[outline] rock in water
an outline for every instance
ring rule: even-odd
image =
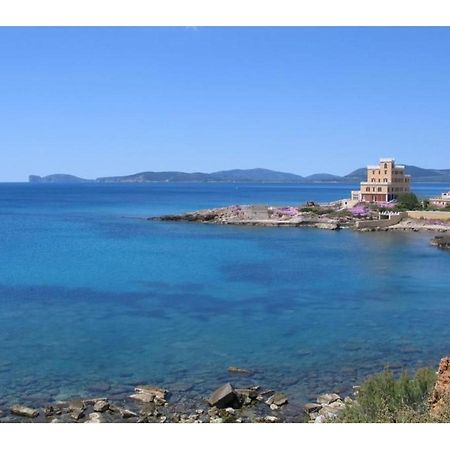
[[[317,403],[306,403],[304,406],[304,411],[309,414],[312,413],[319,411],[322,407],[322,405]]]
[[[141,401],[145,403],[152,403],[155,398],[156,397],[152,394],[141,392],[139,392],[128,396],[133,399]]]
[[[441,359],[438,370],[436,383],[433,391],[430,403],[431,403],[431,413],[434,415],[439,415],[443,408],[446,404],[450,395],[450,357],[446,357]]]
[[[123,418],[125,419],[134,417],[138,417],[138,414],[130,410],[126,409],[120,409],[120,411],[119,411],[122,417]]]
[[[268,415],[264,417],[264,422],[271,423],[275,423],[280,421],[279,417],[273,416]]]
[[[154,386],[148,385],[140,385],[135,388],[136,393],[143,393],[147,394],[152,395],[157,398],[163,400],[165,400],[168,393],[166,389]]]
[[[39,410],[38,410],[28,407],[20,405],[12,405],[10,409],[10,410],[12,414],[30,418],[34,418],[38,416],[39,414]]]
[[[108,410],[110,405],[109,404],[107,401],[101,400],[99,401],[98,401],[94,404],[93,409],[96,412],[104,412]]]
[[[317,403],[321,404],[322,405],[327,405],[332,403],[336,401],[341,399],[341,398],[338,394],[332,393],[328,393],[330,394],[326,394],[320,395],[317,399]]]
[[[215,406],[218,408],[224,408],[235,405],[239,401],[233,387],[230,383],[226,383],[220,387],[215,391],[211,395],[208,400],[208,404],[213,407]]]
[[[266,402],[266,404],[270,406],[274,405],[277,407],[279,407],[287,403],[288,403],[288,399],[286,395],[284,393],[280,392],[275,392]]]
[[[248,369],[236,367],[233,366],[228,368],[228,372],[234,374],[247,375],[251,375],[252,373],[252,371]]]

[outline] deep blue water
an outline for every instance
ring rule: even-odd
[[[415,233],[356,233],[349,231],[231,227],[204,224],[143,221],[147,216],[241,203],[299,204],[307,200],[327,201],[345,197],[356,186],[332,185],[160,184],[136,185],[37,185],[16,183],[0,185],[0,407],[13,401],[37,402],[95,393],[110,384],[112,392],[120,392],[139,382],[160,384],[174,391],[192,387],[188,395],[204,395],[227,379],[239,384],[258,383],[284,391],[300,402],[320,392],[348,387],[387,365],[414,368],[429,364],[436,365],[440,357],[450,352],[450,254],[429,246],[430,235]],[[255,369],[255,375],[247,380],[228,376],[227,367],[232,365]],[[415,185],[418,194],[429,195],[449,190],[449,185]]]

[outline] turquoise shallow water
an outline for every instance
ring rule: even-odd
[[[223,381],[231,380],[238,384],[256,383],[287,391],[291,398],[300,402],[318,393],[338,389],[344,390],[384,366],[415,368],[427,364],[436,365],[440,357],[450,351],[450,254],[429,246],[429,234],[331,232],[322,230],[254,228],[145,221],[143,217],[239,203],[299,204],[307,200],[325,201],[343,197],[355,186],[332,185],[282,185],[164,184],[142,185],[54,185],[0,184],[0,407],[14,401],[39,402],[107,391],[118,394],[141,382],[161,384],[174,391],[185,390],[192,396],[203,396]],[[255,376],[245,380],[230,377],[226,368],[232,365],[255,369]],[[448,190],[448,185],[419,185],[415,189],[424,196]]]

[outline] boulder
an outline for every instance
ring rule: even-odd
[[[126,409],[120,409],[119,411],[121,415],[121,417],[125,419],[135,417],[139,416],[138,415],[138,414],[130,410]]]
[[[309,414],[319,411],[322,407],[322,405],[318,403],[306,403],[304,406],[304,411]]]
[[[214,391],[211,395],[208,400],[208,404],[213,407],[215,406],[218,408],[224,408],[238,404],[238,398],[235,391],[233,387],[230,383],[226,383]]]
[[[36,418],[39,414],[39,410],[31,408],[26,406],[20,405],[12,405],[10,408],[11,413],[15,415],[31,418]]]
[[[449,403],[450,397],[450,357],[446,357],[441,359],[437,373],[437,377],[434,389],[430,400],[431,412],[432,415],[439,415],[445,405]]]
[[[336,401],[341,399],[341,398],[338,394],[332,393],[327,393],[329,394],[324,394],[319,396],[317,399],[317,403],[321,404],[322,405],[327,405],[332,403]]]
[[[275,423],[280,421],[281,420],[277,417],[275,416],[271,416],[269,415],[264,417],[264,422],[269,423]]]
[[[105,397],[101,397],[99,398],[95,398],[85,399],[81,401],[84,405],[92,405],[92,406],[96,403],[100,401],[107,401],[107,398]],[[74,404],[73,400],[70,404]]]
[[[140,401],[146,403],[152,403],[155,398],[156,397],[152,394],[143,392],[139,392],[128,396],[132,399]]]
[[[89,414],[88,419],[85,423],[103,423],[104,421],[104,419],[101,414],[97,412],[94,412]]]
[[[246,388],[239,388],[234,390],[237,395],[241,404],[245,405],[249,405],[255,400],[258,398],[258,393],[259,387],[257,386],[258,387]]]
[[[110,406],[108,402],[104,400],[100,400],[95,403],[93,407],[94,412],[100,412],[100,413],[104,412],[108,410]]]
[[[280,392],[275,392],[274,394],[267,399],[266,404],[270,406],[273,405],[279,407],[287,403],[288,403],[288,399],[286,395],[284,393]]]
[[[165,400],[168,393],[166,389],[154,386],[148,385],[140,385],[135,388],[135,392],[138,393],[143,393],[151,395],[159,399]]]
[[[70,417],[77,421],[84,417],[84,412],[86,408],[85,402],[82,400],[71,400],[68,405],[67,408],[70,414]]]

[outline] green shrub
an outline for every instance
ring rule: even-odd
[[[403,193],[398,196],[397,201],[397,205],[398,209],[403,210],[413,210],[420,209],[422,205],[415,194],[411,192],[407,192],[409,193]]]
[[[335,421],[342,422],[384,423],[401,422],[425,422],[430,421],[428,401],[435,383],[436,375],[432,369],[419,369],[412,379],[405,371],[396,379],[390,370],[386,368],[384,372],[371,376],[360,386],[356,401],[346,405],[345,409]]]
[[[314,207],[303,207],[299,208],[300,213],[301,212],[305,212],[318,213],[318,209]]]

